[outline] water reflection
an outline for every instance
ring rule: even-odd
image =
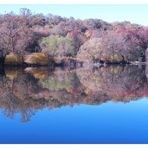
[[[147,68],[144,66],[134,66],[129,65],[125,66],[112,66],[96,68],[86,69],[77,69],[73,70],[57,68],[53,70],[49,70],[48,68],[42,67],[39,68],[31,67],[25,69],[11,68],[6,68],[3,70],[1,70],[0,83],[0,107],[3,111],[6,116],[12,118],[15,114],[20,113],[22,122],[29,121],[34,113],[40,109],[45,108],[53,109],[58,108],[62,106],[71,106],[79,104],[92,104],[98,105],[105,102],[109,101],[120,102],[127,102],[139,99],[143,97],[148,97],[148,89]]]

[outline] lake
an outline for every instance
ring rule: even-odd
[[[0,138],[0,143],[8,143],[34,144],[39,143],[44,144],[89,144],[101,144],[124,143],[128,144],[131,143],[148,143],[148,71],[146,65],[128,65],[124,66],[118,65],[113,66],[82,68],[77,69],[59,68],[50,69],[49,67],[43,67],[11,68],[9,67],[1,68],[0,77]]]

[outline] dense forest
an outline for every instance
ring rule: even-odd
[[[136,24],[132,24],[129,22],[120,22],[108,23],[102,20],[98,19],[87,19],[83,20],[71,18],[67,18],[55,15],[50,14],[46,15],[41,14],[36,14],[32,13],[29,9],[21,8],[19,15],[12,12],[5,14],[0,14],[0,49],[1,59],[1,63],[5,62],[7,64],[19,64],[24,62],[31,64],[38,64],[45,65],[49,63],[49,59],[54,61],[56,63],[60,63],[67,58],[87,63],[127,63],[135,61],[144,62],[146,61],[146,56],[148,44],[148,27],[143,26]]]

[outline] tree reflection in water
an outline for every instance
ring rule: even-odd
[[[129,65],[125,66],[111,66],[96,68],[84,69],[84,68],[72,70],[66,69],[63,70],[59,68],[52,70],[47,69],[49,68],[41,67],[39,68],[31,67],[24,69],[11,68],[6,68],[1,72],[0,81],[0,107],[3,111],[6,116],[13,118],[15,114],[20,113],[22,122],[29,121],[34,113],[39,110],[45,108],[53,109],[68,105],[71,106],[79,104],[92,104],[98,105],[105,102],[109,101],[120,102],[127,102],[139,99],[143,97],[148,97],[148,87],[147,68],[144,66],[134,66]]]

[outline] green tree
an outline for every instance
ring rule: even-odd
[[[69,37],[64,37],[56,35],[50,35],[52,36],[42,38],[42,39],[39,43],[40,47],[42,48],[42,52],[46,53],[51,56],[74,56],[76,53],[76,51],[74,47],[72,39],[68,38]]]

